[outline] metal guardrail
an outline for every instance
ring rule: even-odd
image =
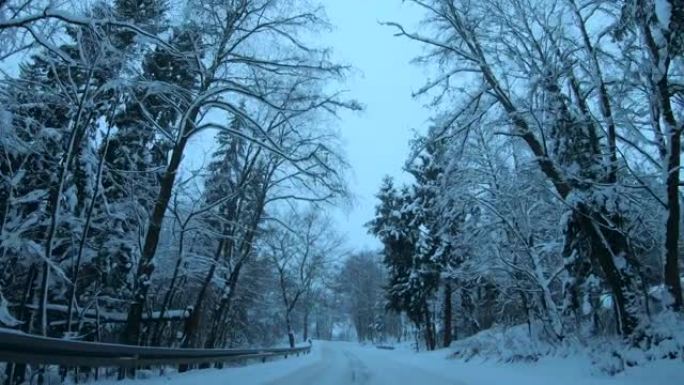
[[[7,362],[33,364],[98,367],[140,367],[156,365],[180,365],[218,363],[255,359],[264,359],[272,357],[306,354],[310,352],[311,345],[293,348],[253,349],[182,349],[123,345],[119,344],[84,342],[43,337],[18,333],[11,330],[0,329],[0,362]]]

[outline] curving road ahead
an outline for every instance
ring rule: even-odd
[[[395,360],[392,351],[383,350],[346,343],[319,341],[321,351],[319,358],[310,364],[282,377],[267,383],[269,385],[421,385],[425,384],[436,385],[463,385],[465,384],[441,376],[436,373],[427,371],[409,363]]]

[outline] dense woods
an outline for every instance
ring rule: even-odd
[[[557,346],[611,342],[650,353],[652,358],[681,358],[684,344],[671,334],[682,326],[681,134],[684,127],[684,1],[673,0],[410,0],[424,19],[416,29],[389,21],[386,31],[424,49],[415,62],[426,71],[425,85],[414,94],[433,116],[417,133],[404,169],[412,180],[405,184],[388,177],[380,183],[375,214],[366,229],[380,241],[380,250],[351,250],[329,214],[353,195],[346,183],[347,165],[336,123],[339,113],[363,109],[341,91],[350,68],[332,59],[330,48],[316,44],[317,35],[329,28],[323,7],[309,0],[98,0],[78,4],[45,0],[0,0],[0,326],[35,335],[88,341],[185,348],[219,348],[300,344],[311,339],[352,338],[378,344],[403,340],[431,350],[490,329],[524,327],[530,339]],[[41,369],[9,363],[0,376],[6,385],[25,382]],[[616,350],[624,365],[635,364]],[[63,379],[71,368],[59,368]]]
[[[384,244],[384,261],[389,269],[388,301],[391,308],[405,312],[422,334],[427,348],[438,346],[436,329],[448,329],[440,343],[448,346],[452,339],[500,325],[528,325],[530,335],[540,336],[556,344],[589,341],[594,337],[619,336],[628,344],[648,350],[664,344],[681,325],[682,295],[680,205],[681,132],[684,127],[684,96],[681,92],[684,25],[684,4],[679,1],[488,0],[478,1],[412,1],[426,15],[417,32],[395,23],[387,23],[398,35],[425,48],[424,54],[416,60],[431,76],[417,93],[434,111],[430,126],[412,142],[413,152],[404,166],[415,180],[404,187],[387,178],[379,192],[376,216],[368,227]],[[681,354],[681,347],[672,346],[658,355],[675,357]]]
[[[348,197],[344,181],[345,165],[333,123],[338,110],[359,108],[355,102],[344,99],[336,88],[348,68],[329,60],[328,48],[315,45],[312,35],[328,26],[321,8],[303,1],[275,0],[211,0],[203,1],[129,0],[98,1],[81,4],[9,0],[0,2],[0,46],[3,72],[0,95],[0,323],[24,332],[53,337],[143,345],[204,348],[277,345],[289,334],[293,346],[295,321],[298,335],[309,314],[317,314],[313,298],[329,296],[321,282],[325,267],[343,252],[321,208]],[[7,364],[4,377],[7,384],[24,380],[26,367]],[[331,334],[332,321],[320,316],[315,335]]]

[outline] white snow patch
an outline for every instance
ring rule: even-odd
[[[540,385],[656,385],[680,383],[684,372],[684,361],[659,361],[648,364],[642,367],[630,368],[615,376],[597,373],[591,369],[592,363],[588,358],[580,355],[565,357],[548,357],[532,363],[504,363],[480,359],[468,362],[461,360],[448,360],[449,352],[444,350],[428,353],[422,353],[411,356],[397,357],[406,363],[431,372],[439,372],[461,383],[471,385],[489,385],[512,384]]]
[[[655,0],[655,11],[657,18],[663,29],[668,30],[671,22],[672,10],[672,6],[669,0]]]
[[[4,326],[13,327],[17,326],[22,323],[13,317],[9,311],[8,307],[8,303],[0,292],[0,326]]]

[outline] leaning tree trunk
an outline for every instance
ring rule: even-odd
[[[194,122],[200,110],[196,109],[190,113],[175,145],[168,165],[161,179],[159,192],[149,223],[136,273],[134,285],[134,297],[128,312],[126,324],[122,338],[123,343],[134,345],[138,345],[140,341],[141,324],[143,315],[144,306],[149,288],[151,277],[154,270],[154,258],[160,237],[164,216],[169,204],[176,175],[180,165],[185,147],[189,138],[187,134],[190,130],[191,122]]]
[[[180,272],[181,265],[183,261],[183,247],[179,245],[179,254],[174,267],[172,278],[169,284],[169,288],[164,297],[160,311],[158,320],[156,323],[151,342],[151,346],[158,346],[161,344],[161,340],[164,330],[164,322],[162,320],[171,303],[171,301],[175,294],[177,289],[176,286]],[[180,234],[181,239],[180,244],[182,245],[184,237],[184,233]]]
[[[625,235],[606,220],[603,216],[603,212],[583,207],[577,217],[582,225],[583,233],[589,237],[592,246],[590,258],[596,258],[615,297],[619,313],[620,329],[625,336],[632,334],[637,326],[639,313],[643,309],[639,306],[638,289],[638,275],[635,271],[634,260]],[[469,52],[478,59],[478,64],[484,81],[491,87],[492,93],[504,109],[515,129],[515,134],[523,140],[533,154],[539,167],[562,199],[566,199],[574,188],[557,167],[547,152],[546,147],[536,136],[525,117],[518,109],[514,101],[506,91],[488,62],[480,42],[461,15],[455,12],[451,21],[456,31],[465,41]]]
[[[133,298],[127,314],[126,324],[121,337],[122,343],[132,345],[139,345],[141,341],[141,331],[144,308],[151,281],[151,277],[154,270],[154,258],[160,237],[164,216],[169,204],[177,172],[181,163],[184,149],[189,138],[187,134],[190,130],[191,123],[186,122],[194,122],[200,110],[194,109],[187,118],[185,125],[181,130],[178,140],[173,149],[170,161],[161,179],[159,193],[151,216],[148,222],[148,227],[134,280]],[[135,369],[123,369],[118,372],[120,380],[126,376],[134,376]]]
[[[244,260],[240,260],[231,272],[223,291],[219,303],[215,308],[209,334],[205,342],[205,348],[212,348],[216,346],[220,329],[220,322],[231,308],[232,302],[237,286],[238,280],[241,270],[244,265]]]
[[[214,259],[196,299],[190,315],[186,320],[184,327],[184,336],[181,347],[186,348],[194,347],[196,343],[195,337],[200,325],[203,303],[210,284],[213,279],[219,259],[223,251],[225,240],[221,239],[215,253]],[[189,369],[189,365],[184,364],[179,366],[179,372],[184,372]],[[212,322],[212,334],[213,336],[218,325]]]
[[[209,335],[205,343],[205,348],[210,348],[214,347],[218,339],[219,329],[219,323],[223,316],[230,309],[241,271],[245,263],[247,263],[253,248],[253,241],[263,213],[267,189],[265,184],[263,189],[259,195],[252,220],[244,236],[241,241],[238,249],[239,259],[230,274],[224,287],[220,302],[215,308],[212,322],[212,326],[209,331]]]
[[[195,347],[195,336],[196,332],[199,327],[202,310],[202,306],[210,285],[213,279],[220,257],[223,252],[225,240],[221,239],[215,252],[214,258],[201,287],[194,304],[192,314],[186,322],[185,333],[182,345],[183,348]]]

